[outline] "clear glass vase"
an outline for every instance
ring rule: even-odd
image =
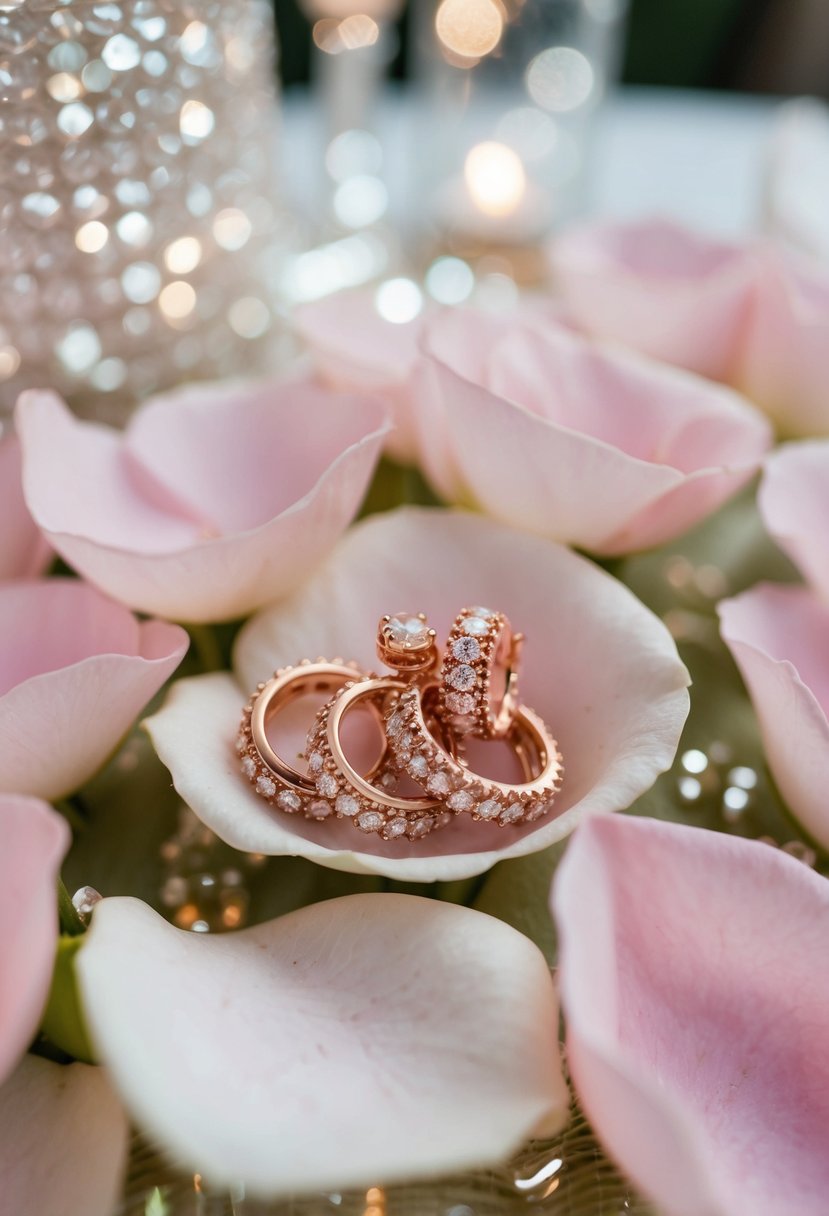
[[[21,389],[55,387],[83,413],[118,420],[139,399],[184,380],[220,377],[270,367],[278,352],[276,287],[286,229],[275,191],[275,94],[273,10],[265,0],[7,0],[0,0],[0,414],[9,412]]]

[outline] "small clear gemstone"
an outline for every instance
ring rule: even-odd
[[[479,642],[473,637],[466,636],[455,640],[452,645],[452,653],[455,659],[465,662],[472,662],[478,659],[481,653]]]
[[[453,692],[446,695],[446,706],[452,712],[464,716],[472,713],[476,706],[475,698],[468,693]]]
[[[399,651],[407,651],[425,649],[430,643],[429,629],[427,624],[417,617],[402,613],[394,615],[385,626],[384,631],[385,636],[391,648]]]
[[[282,790],[278,796],[277,803],[281,809],[289,813],[295,813],[301,810],[302,806],[302,800],[295,792],[288,790]]]
[[[469,609],[471,616],[487,620],[490,619],[496,615],[493,611],[485,607],[480,606],[476,606]]]
[[[451,791],[451,785],[448,776],[442,772],[436,772],[431,775],[426,784],[426,788],[429,793],[439,797],[449,794]]]
[[[308,757],[308,766],[310,771],[315,774],[321,772],[324,764],[324,757],[319,751],[312,751]]]
[[[318,779],[316,785],[318,792],[324,797],[331,798],[336,795],[339,787],[336,779],[331,773],[323,773]]]
[[[329,817],[332,813],[332,809],[330,803],[322,799],[317,799],[310,802],[307,808],[308,813],[314,818],[319,819],[323,819]]]
[[[428,773],[428,760],[422,755],[414,755],[411,760],[408,767],[409,774],[415,779],[422,779],[426,777]]]
[[[385,831],[386,837],[393,838],[401,836],[405,834],[408,825],[406,819],[401,817],[392,820],[386,824]]]
[[[524,809],[520,802],[515,802],[506,807],[502,812],[500,816],[501,823],[505,824],[514,823],[523,817]]]
[[[367,811],[358,816],[356,822],[361,829],[365,831],[378,831],[384,824],[384,817],[381,813],[373,811]]]
[[[338,814],[343,816],[352,817],[356,815],[360,809],[357,798],[352,795],[346,794],[340,794],[336,799],[335,804],[335,808]]]
[[[528,822],[533,822],[540,818],[545,812],[548,806],[543,802],[538,802],[531,804],[525,816],[525,820]]]
[[[236,743],[236,749],[239,754],[245,751],[248,742],[245,734],[241,733],[237,736]]]
[[[497,817],[500,813],[502,809],[501,803],[493,799],[489,799],[480,803],[477,808],[478,815],[483,819],[492,819]]]
[[[466,664],[461,664],[451,670],[447,678],[447,682],[454,688],[460,691],[467,691],[475,686],[477,682],[477,676],[474,668]]]
[[[467,618],[461,623],[460,628],[463,633],[470,636],[479,637],[486,635],[489,631],[489,627],[486,621],[478,617],[472,616]]]
[[[433,817],[426,816],[416,821],[412,826],[409,833],[411,838],[415,838],[424,836],[433,828],[435,821]]]
[[[259,794],[265,797],[272,797],[276,790],[276,785],[271,779],[265,776],[261,776],[257,779],[255,788]]]
[[[404,730],[400,735],[398,742],[401,747],[410,749],[414,741],[414,734],[409,730]]]
[[[466,790],[461,790],[452,794],[447,800],[447,805],[452,811],[459,812],[468,812],[474,807],[474,799]]]
[[[388,736],[395,737],[403,730],[404,722],[402,714],[397,710],[388,720],[386,726],[386,732]]]
[[[256,764],[250,756],[246,756],[241,763],[241,768],[244,775],[250,779],[252,779],[256,772]]]
[[[387,770],[382,775],[380,779],[380,784],[383,789],[388,791],[392,791],[396,789],[398,784],[398,780],[395,773]]]

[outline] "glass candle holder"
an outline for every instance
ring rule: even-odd
[[[422,233],[427,240],[464,258],[499,249],[509,254],[521,278],[532,260],[521,262],[520,250],[539,245],[556,222],[573,215],[581,203],[590,131],[595,113],[616,73],[627,0],[419,0],[415,41],[415,70],[422,92],[419,164],[425,168],[420,183]]]
[[[82,413],[118,421],[138,399],[184,380],[216,378],[270,367],[278,349],[276,285],[285,237],[285,218],[277,206],[274,173],[275,91],[273,10],[265,0],[0,0],[0,412],[8,412],[23,388],[53,387]]]

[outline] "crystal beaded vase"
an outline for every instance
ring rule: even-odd
[[[0,0],[0,415],[10,411],[21,389],[49,386],[64,394],[80,412],[116,421],[139,399],[184,380],[213,378],[268,368],[278,352],[275,291],[285,227],[274,189],[275,76],[273,10],[266,0]]]

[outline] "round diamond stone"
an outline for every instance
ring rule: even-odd
[[[453,692],[446,695],[446,703],[447,707],[451,712],[459,714],[463,716],[470,714],[474,711],[476,705],[475,698],[468,693]]]
[[[486,620],[490,619],[496,615],[493,611],[485,607],[479,606],[475,606],[469,610],[471,616]]]
[[[385,833],[386,837],[391,838],[399,837],[405,834],[407,827],[407,823],[406,819],[401,817],[392,820],[386,824]]]
[[[429,793],[439,797],[449,794],[451,791],[451,785],[448,776],[442,772],[438,772],[431,775],[427,781],[426,788]]]
[[[241,765],[242,771],[247,778],[252,779],[256,772],[256,765],[254,761],[250,756],[247,756],[242,760]]]
[[[316,799],[311,801],[307,808],[309,814],[316,819],[323,819],[329,817],[332,813],[332,809],[330,803],[322,799]]]
[[[479,617],[472,616],[467,618],[461,623],[460,628],[463,633],[470,636],[479,637],[486,635],[489,631],[489,627],[486,621]]]
[[[378,831],[383,825],[385,821],[384,817],[381,813],[373,811],[367,811],[359,815],[356,821],[359,827],[365,831]]]
[[[347,794],[340,794],[335,801],[335,808],[338,814],[347,817],[353,817],[359,812],[359,805],[358,800],[354,796]]]
[[[480,644],[474,637],[468,637],[459,638],[454,641],[452,647],[452,653],[454,658],[463,662],[472,662],[478,659],[481,653]]]
[[[451,671],[447,678],[447,682],[454,688],[460,691],[467,691],[475,686],[477,682],[477,676],[474,668],[466,664],[460,664]]]
[[[515,802],[506,807],[502,812],[500,816],[500,822],[504,824],[514,823],[523,817],[523,807],[520,802]]]
[[[428,762],[425,756],[419,755],[415,755],[411,760],[408,767],[409,774],[415,779],[422,779],[426,777],[428,773]]]
[[[308,757],[308,766],[310,771],[315,774],[321,772],[324,764],[324,756],[319,752],[313,750]]]
[[[447,800],[447,805],[453,812],[467,812],[471,810],[474,805],[474,800],[471,794],[464,790],[460,790],[452,794]]]
[[[318,779],[316,785],[318,792],[324,797],[331,798],[336,795],[339,787],[336,779],[331,773],[323,773]]]
[[[502,809],[501,805],[497,800],[489,799],[480,803],[477,808],[478,815],[483,819],[494,819],[499,815]]]
[[[276,785],[271,779],[265,776],[260,776],[256,782],[256,789],[259,794],[265,797],[272,797],[276,790]]]
[[[288,790],[282,790],[277,799],[278,806],[283,810],[290,813],[295,813],[302,809],[302,800],[295,792]]]
[[[416,821],[412,826],[410,830],[410,836],[413,838],[421,837],[428,833],[434,825],[434,818],[429,815]]]
[[[429,646],[430,638],[428,625],[420,618],[403,613],[398,613],[391,617],[390,621],[384,626],[384,635],[391,649],[399,651],[421,650]]]

